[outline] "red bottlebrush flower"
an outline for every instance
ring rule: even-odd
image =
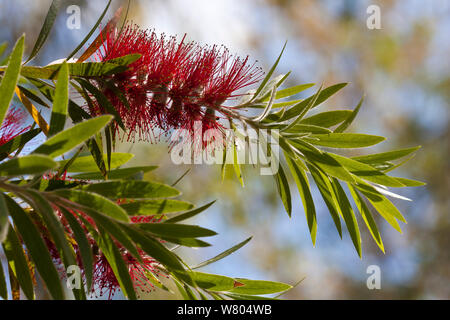
[[[22,127],[23,123],[26,117],[26,113],[20,109],[12,107],[8,112],[0,128],[0,146],[28,130],[31,127]]]
[[[96,229],[95,221],[90,217],[84,213],[79,211],[75,212],[67,208],[68,212],[73,214],[85,231],[94,255],[93,280],[91,293],[97,296],[107,295],[110,300],[120,288],[119,283],[106,257],[98,247],[94,239],[90,234],[83,222],[78,216],[79,215]],[[116,242],[119,250],[122,254],[123,259],[128,268],[131,279],[136,289],[148,293],[154,290],[154,286],[148,277],[151,276],[158,277],[163,275],[159,268],[159,262],[146,254],[143,250],[138,249],[141,262],[133,256],[122,246]],[[37,215],[33,215],[34,221],[37,227],[41,230],[45,242],[56,266],[63,278],[65,275],[65,269],[60,254],[49,233],[46,227]],[[81,269],[84,276],[84,270],[80,251],[69,224],[65,217],[61,212],[59,208],[55,206],[54,208],[65,230],[67,239],[70,241],[76,254],[77,262]],[[164,216],[135,216],[131,218],[132,223],[157,223],[161,221]]]
[[[157,128],[166,134],[172,129],[187,128],[192,134],[195,121],[200,121],[207,127],[203,130],[222,127],[218,121],[220,117],[213,116],[216,111],[227,117],[227,107],[221,105],[228,99],[236,96],[235,92],[258,81],[263,72],[253,64],[248,64],[248,57],[244,59],[230,55],[227,49],[216,47],[202,47],[192,42],[186,43],[184,36],[179,44],[175,37],[166,38],[164,34],[157,36],[154,31],[140,30],[137,26],[129,24],[120,31],[111,28],[106,34],[104,43],[97,53],[97,58],[103,62],[126,55],[136,53],[141,54],[141,58],[131,64],[126,71],[110,77],[122,91],[129,104],[129,108],[109,89],[101,88],[118,111],[127,130],[127,140],[134,140],[136,136],[141,140],[153,140],[153,129]],[[98,114],[105,112],[99,107]]]

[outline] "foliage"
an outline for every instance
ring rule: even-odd
[[[133,54],[99,62],[83,62],[101,46],[104,33],[118,21],[116,15],[76,63],[68,61],[43,67],[27,65],[45,43],[54,21],[60,1],[53,1],[41,32],[29,58],[23,64],[24,36],[19,39],[7,60],[7,65],[0,67],[0,123],[7,115],[15,92],[39,128],[32,128],[0,146],[0,238],[8,263],[9,277],[13,299],[19,297],[19,287],[28,299],[34,299],[35,272],[39,273],[53,299],[64,299],[65,295],[59,270],[78,264],[83,271],[84,286],[72,289],[75,299],[85,299],[91,292],[106,289],[113,295],[116,283],[128,299],[138,298],[139,286],[146,291],[148,283],[163,290],[170,290],[159,277],[164,276],[170,279],[184,298],[189,299],[254,299],[258,296],[288,291],[292,286],[282,283],[233,278],[194,271],[226,257],[248,243],[248,239],[196,266],[188,266],[175,251],[176,246],[197,247],[209,246],[202,238],[217,235],[214,231],[194,225],[179,223],[208,209],[212,203],[195,208],[190,203],[173,198],[181,193],[173,187],[152,181],[142,181],[142,173],[153,170],[155,166],[121,168],[133,155],[113,153],[115,126],[125,129],[122,117],[108,96],[104,95],[94,84],[127,71],[142,56]],[[259,86],[244,96],[241,103],[229,109],[216,104],[213,109],[227,115],[232,129],[239,123],[245,128],[266,129],[276,133],[288,170],[283,161],[274,177],[281,200],[289,216],[292,212],[291,193],[289,180],[292,175],[302,200],[313,245],[317,234],[316,212],[310,189],[310,180],[315,182],[341,237],[343,220],[357,252],[361,256],[361,238],[355,212],[342,185],[347,185],[358,210],[378,246],[385,251],[380,234],[369,207],[369,202],[390,225],[400,232],[399,222],[407,222],[386,195],[394,195],[384,187],[419,186],[420,182],[389,176],[387,172],[405,162],[394,163],[419,149],[411,148],[350,158],[335,153],[334,149],[359,148],[371,146],[384,141],[383,137],[345,132],[355,118],[362,104],[362,99],[354,110],[325,111],[308,117],[309,111],[321,104],[344,87],[343,83],[320,89],[305,100],[279,101],[291,97],[313,85],[306,84],[280,89],[289,75],[273,76],[284,49]],[[93,115],[68,97],[70,87],[76,90],[90,107],[100,105],[106,110],[105,115]],[[95,263],[104,263],[113,274],[102,287],[95,287]],[[40,130],[48,138],[28,155],[22,155],[21,151]],[[33,103],[52,108],[49,122],[42,117]],[[7,298],[5,270],[0,270],[0,296]],[[235,158],[233,166],[239,180],[244,184],[241,166]],[[244,115],[240,110],[263,109],[260,115],[252,117]],[[125,93],[116,87],[114,98],[123,102]],[[67,119],[74,125],[65,130]],[[74,56],[82,46],[81,43],[70,56]],[[140,268],[137,276],[133,268]]]

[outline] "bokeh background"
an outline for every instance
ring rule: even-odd
[[[220,234],[210,240],[212,247],[196,250],[182,250],[181,254],[188,262],[195,264],[213,256],[252,235],[254,239],[239,251],[219,262],[206,267],[203,271],[235,276],[287,282],[293,284],[304,278],[300,284],[283,297],[289,299],[450,299],[450,160],[449,98],[450,90],[450,0],[389,0],[383,1],[321,0],[131,0],[129,19],[145,28],[180,36],[187,32],[188,39],[204,44],[222,44],[239,55],[248,55],[266,70],[272,65],[286,40],[288,44],[277,73],[293,72],[287,85],[313,82],[328,85],[340,82],[350,82],[347,87],[318,109],[320,111],[354,107],[362,95],[366,94],[365,103],[350,131],[384,135],[389,138],[372,151],[386,151],[392,148],[423,146],[415,158],[396,171],[396,175],[426,181],[425,187],[403,189],[398,192],[414,201],[394,201],[407,218],[409,224],[402,226],[403,234],[398,233],[379,219],[379,223],[387,254],[379,251],[362,222],[363,258],[359,260],[347,233],[340,239],[315,187],[313,195],[318,213],[318,235],[315,249],[311,244],[299,195],[293,192],[293,216],[288,218],[277,196],[273,179],[247,167],[244,172],[245,188],[230,174],[222,183],[218,166],[194,166],[178,185],[183,192],[183,198],[199,205],[217,198],[214,206],[191,222],[216,230]],[[106,0],[64,0],[57,22],[44,48],[33,63],[43,65],[67,56],[88,32],[106,5]],[[37,37],[51,0],[0,0],[0,41],[14,42],[22,33],[26,33],[28,53]],[[117,151],[130,151],[136,154],[131,165],[160,165],[159,169],[145,177],[171,183],[184,173],[188,167],[172,165],[166,144],[118,144]],[[381,30],[371,30],[366,27],[367,6],[377,4],[381,10]],[[369,290],[366,285],[367,269],[371,264],[381,267],[381,290]],[[72,30],[66,27],[67,17],[66,8],[74,4],[81,8],[81,28]],[[145,298],[176,298],[158,290]],[[128,2],[115,0],[107,16],[111,17],[117,7]],[[312,94],[317,86],[304,92],[299,98]]]

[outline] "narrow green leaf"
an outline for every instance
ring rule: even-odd
[[[421,146],[417,146],[417,147],[402,149],[386,152],[362,156],[352,157],[352,159],[357,161],[362,162],[369,164],[373,164],[382,163],[388,161],[396,160],[400,158],[404,157],[416,151],[421,148]]]
[[[112,116],[106,115],[98,117],[79,123],[74,126],[55,135],[39,146],[33,153],[39,153],[48,155],[54,157],[61,155],[77,146],[102,129],[105,125],[111,121]]]
[[[106,232],[102,232],[99,229],[99,237],[97,243],[102,252],[105,256],[114,273],[119,284],[125,296],[126,296],[130,299],[135,300],[137,299],[132,280],[131,279],[128,268],[123,259],[122,255],[112,239]]]
[[[72,265],[77,265],[75,254],[72,246],[68,243],[64,229],[61,223],[57,218],[51,206],[46,199],[45,199],[37,192],[33,190],[28,190],[27,194],[31,195],[33,202],[29,203],[39,212],[54,243],[59,252],[61,258],[66,269]],[[79,300],[81,299],[85,300],[86,297],[83,286],[80,289],[74,288],[73,291],[75,297]]]
[[[61,67],[58,73],[58,79],[56,85],[51,117],[50,123],[50,127],[48,136],[52,136],[57,133],[63,130],[65,125],[66,117],[68,109],[68,86],[69,82],[67,62],[64,62]]]
[[[181,193],[176,189],[164,184],[146,181],[107,181],[93,184],[88,184],[81,187],[81,189],[103,195],[112,199],[124,199],[155,198],[162,198],[178,196]]]
[[[64,189],[53,191],[53,193],[59,196],[92,209],[100,212],[108,216],[121,221],[128,222],[130,221],[128,216],[124,209],[108,199],[98,194],[80,190]]]
[[[238,286],[230,290],[230,292],[241,294],[255,295],[268,294],[276,293],[281,292],[288,290],[292,288],[292,286],[284,283],[278,282],[257,280],[253,280],[238,278],[234,279],[244,285],[242,286]]]
[[[254,97],[257,97],[264,88],[271,77],[277,66],[286,47],[287,43],[287,40],[284,45],[280,54],[275,62],[265,77],[256,91],[254,95]]]
[[[335,154],[331,153],[326,153],[337,161],[344,167],[349,171],[359,177],[372,182],[383,185],[387,186],[396,187],[404,187],[404,185],[396,179],[388,176],[367,164]]]
[[[129,234],[130,238],[144,250],[147,254],[155,259],[170,269],[184,272],[184,269],[178,258],[174,253],[170,251],[165,247],[158,241],[148,235],[142,230],[133,225],[134,226],[130,226],[122,225],[123,229]]]
[[[200,288],[205,289],[212,291],[228,291],[232,290],[236,282],[233,278],[228,277],[220,275],[211,274],[199,272],[189,272],[192,278],[195,282]]]
[[[285,121],[295,117],[299,115],[308,105],[314,97],[313,95],[290,108],[281,114],[274,114],[270,115],[265,119],[268,121]],[[313,108],[319,105],[347,85],[347,83],[341,83],[339,84],[333,85],[321,90],[320,95],[318,96],[316,101],[312,107]]]
[[[395,179],[405,186],[408,187],[414,187],[423,186],[427,184],[424,182],[419,181],[405,178],[400,177],[396,177],[393,179]]]
[[[327,134],[315,134],[305,138],[304,139],[312,144],[322,146],[336,148],[358,148],[371,146],[379,143],[385,140],[385,137],[364,134],[346,133],[331,133]]]
[[[313,84],[315,83],[310,83],[306,84],[303,84],[291,87],[277,91],[275,98],[276,99],[280,99],[292,96],[297,94],[315,85]]]
[[[364,97],[362,97],[355,109],[353,111],[343,123],[337,127],[334,131],[336,133],[341,133],[345,131],[351,124],[356,117],[359,111],[364,100]]]
[[[336,206],[335,196],[329,178],[314,167],[314,166],[307,164],[311,174],[319,190],[333,220],[340,237],[342,239],[342,230],[340,218],[338,210]]]
[[[328,111],[317,114],[301,120],[300,124],[308,125],[312,125],[316,126],[329,128],[340,123],[349,117],[353,112],[349,110],[336,110],[334,111]]]
[[[216,200],[215,200],[205,205],[194,209],[176,216],[169,219],[164,222],[166,223],[173,223],[185,220],[193,217],[209,208],[210,206],[216,202]]]
[[[178,212],[188,210],[194,207],[191,203],[178,200],[170,199],[153,199],[151,200],[141,200],[133,201],[119,205],[130,215],[148,215],[165,214]]]
[[[28,142],[36,136],[41,132],[41,129],[37,128],[38,129],[33,129],[26,132],[12,139],[0,146],[0,161],[1,161],[6,158],[13,152],[19,149],[20,149]]]
[[[125,179],[135,175],[139,173],[146,173],[155,169],[159,167],[156,166],[139,166],[141,167],[136,167],[122,168],[109,171],[108,176],[108,180],[121,179]],[[105,178],[98,172],[88,172],[74,175],[72,177],[76,179],[95,180],[101,180]],[[84,171],[83,169],[79,172]]]
[[[9,299],[8,298],[8,292],[6,283],[6,279],[2,264],[1,262],[0,264],[0,297],[5,300]],[[1,49],[2,49],[0,45],[0,57],[1,55]]]
[[[42,47],[48,37],[51,30],[56,19],[57,14],[59,9],[61,5],[61,0],[53,0],[49,9],[43,25],[34,46],[30,55],[27,61],[29,61],[34,58],[39,51]]]
[[[287,213],[291,218],[292,208],[291,196],[290,191],[289,184],[281,164],[279,164],[279,168],[277,173],[274,176],[277,187],[278,192]]]
[[[228,249],[212,258],[202,262],[196,266],[195,267],[191,267],[192,270],[196,269],[201,268],[208,265],[220,260],[228,256],[241,248],[249,242],[252,238],[253,237],[250,237],[245,240]]]
[[[39,273],[46,285],[52,297],[59,300],[64,299],[64,293],[58,272],[55,268],[47,247],[41,237],[33,222],[27,214],[15,201],[8,197],[7,196],[6,200],[10,214],[16,227],[26,246],[34,262]]]
[[[18,40],[17,40],[16,44],[9,59],[7,67],[3,75],[0,85],[0,126],[2,124],[7,112],[14,94],[14,91],[18,81],[20,72],[23,53],[24,47],[24,41],[25,37],[24,35]]]
[[[334,188],[338,203],[340,211],[343,217],[348,230],[355,248],[360,258],[362,257],[361,238],[356,218],[352,208],[348,199],[342,187],[338,181],[333,177],[332,183],[332,187]]]
[[[317,221],[315,208],[311,193],[309,184],[306,172],[299,167],[296,162],[291,159],[286,153],[285,155],[286,161],[294,178],[301,197],[310,233],[313,245],[315,246],[317,230]]]
[[[326,153],[318,152],[311,148],[308,149],[307,145],[305,145],[298,143],[292,143],[295,147],[299,148],[306,158],[308,162],[316,166],[329,175],[348,182],[354,182],[355,180],[349,171],[347,170],[338,162],[332,157]]]
[[[67,60],[68,60],[74,56],[84,45],[89,39],[92,35],[97,29],[97,28],[101,22],[106,13],[107,12],[112,0],[109,0],[104,10],[97,21],[96,22],[93,27],[83,40],[80,43],[69,55],[67,58]]]
[[[0,193],[0,243],[3,242],[7,235],[8,230],[10,223],[9,225],[9,220],[8,215],[9,217],[8,211],[5,200],[3,194],[4,193]]]
[[[157,236],[165,236],[173,238],[188,238],[207,237],[217,235],[217,233],[211,230],[207,229],[194,225],[177,224],[155,223],[143,223],[141,224],[137,224],[140,228]]]
[[[391,201],[389,200],[383,195],[377,191],[371,186],[367,184],[363,184],[359,183],[359,184],[355,186],[369,201],[371,203],[384,219],[388,221],[397,231],[401,232],[400,228],[398,224],[393,218],[397,219],[405,223],[406,223],[406,220],[397,208],[393,205]]]
[[[30,174],[37,174],[45,172],[56,167],[58,164],[49,157],[40,155],[30,155],[11,159],[7,161],[0,163],[0,176],[14,176]]]
[[[383,253],[385,253],[383,242],[377,226],[375,221],[369,209],[364,201],[362,197],[351,184],[348,184],[349,189],[363,219],[373,238]]]
[[[89,173],[98,172],[98,167],[95,161],[91,155],[87,156],[81,156],[76,159],[67,169],[68,172],[87,172]],[[129,153],[111,153],[111,168],[113,169],[118,167],[126,163],[134,157],[134,155]],[[59,167],[67,165],[68,160],[58,161]],[[108,155],[104,154],[102,159],[106,160]]]
[[[29,267],[28,262],[25,256],[23,247],[13,227],[9,225],[9,229],[7,234],[7,238],[2,242],[2,246],[9,265],[14,275],[17,279],[27,299],[33,300],[35,298],[33,285],[32,278]]]
[[[86,236],[86,232],[85,231],[75,217],[74,214],[68,211],[64,208],[60,208],[62,213],[68,222],[71,229],[72,230],[80,252],[84,273],[86,280],[87,287],[87,291],[90,292],[92,284],[93,268],[94,263],[94,259],[92,251],[91,246]]]
[[[110,114],[114,116],[114,119],[120,127],[124,130],[125,130],[125,128],[120,116],[118,112],[111,102],[109,100],[100,90],[88,81],[80,78],[77,80],[80,84],[80,85],[92,94],[95,98],[98,104],[103,108]]]

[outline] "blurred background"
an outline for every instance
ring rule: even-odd
[[[450,70],[450,1],[389,0],[383,1],[317,0],[131,0],[129,19],[143,27],[180,37],[186,32],[188,39],[204,44],[222,44],[239,55],[248,55],[267,71],[273,63],[287,39],[288,44],[278,68],[278,73],[293,72],[287,85],[313,82],[328,85],[340,82],[349,82],[348,86],[318,109],[322,111],[340,108],[353,109],[364,93],[367,99],[350,131],[383,135],[389,139],[370,151],[387,151],[393,148],[423,146],[415,158],[397,170],[396,175],[428,182],[425,187],[394,190],[414,202],[394,201],[409,223],[402,226],[403,234],[398,233],[382,220],[378,222],[387,253],[380,252],[360,219],[363,242],[363,258],[359,260],[347,233],[340,239],[329,214],[314,186],[313,192],[318,218],[318,234],[316,248],[312,246],[300,198],[294,188],[292,219],[287,216],[277,195],[273,179],[249,167],[244,170],[245,188],[230,173],[222,183],[219,166],[194,166],[178,185],[183,192],[183,199],[201,205],[217,198],[216,204],[192,222],[216,230],[220,235],[208,240],[214,246],[200,250],[182,249],[180,253],[190,263],[195,264],[211,257],[252,235],[254,239],[240,251],[202,270],[230,276],[279,281],[293,284],[304,278],[300,284],[283,297],[289,299],[450,299],[450,140],[449,118]],[[107,0],[64,0],[55,26],[44,48],[34,61],[35,65],[44,65],[68,55],[89,31],[106,5]],[[27,47],[30,52],[51,2],[47,0],[0,0],[0,41],[14,42],[22,33],[26,33]],[[160,144],[118,144],[116,151],[131,152],[137,154],[130,164],[161,166],[147,177],[170,183],[177,180],[189,167],[173,165],[163,140]],[[366,285],[367,269],[371,264],[381,267],[381,290],[369,290]],[[381,29],[368,29],[366,22],[370,16],[366,9],[373,4],[380,6]],[[70,5],[78,5],[81,10],[80,29],[68,29],[66,22],[72,12],[65,12]],[[126,7],[127,1],[115,0],[107,15],[108,19],[121,4]],[[157,290],[146,298],[177,298]],[[298,97],[310,96],[317,89],[316,85]]]

